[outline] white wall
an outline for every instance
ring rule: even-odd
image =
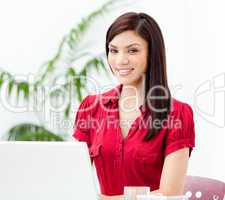
[[[224,57],[222,54],[224,51],[224,31],[222,19],[224,18],[222,1],[204,0],[195,1],[175,0],[168,1],[158,0],[142,0],[114,11],[101,18],[89,33],[88,39],[96,44],[92,49],[93,52],[100,51],[104,51],[105,33],[111,22],[119,15],[127,11],[142,11],[148,13],[156,19],[162,30],[165,40],[167,52],[168,80],[171,86],[172,92],[175,97],[188,103],[193,107],[195,120],[196,138],[196,147],[191,158],[189,168],[189,174],[210,177],[225,181],[225,149],[224,145],[225,137],[224,133],[225,131],[225,95]],[[0,67],[14,74],[24,74],[36,72],[41,64],[53,56],[58,46],[61,39],[81,18],[85,16],[91,11],[101,5],[104,1],[97,0],[93,1],[89,0],[77,1],[72,0],[56,1],[33,1],[23,0],[18,2],[9,0],[1,2],[0,11],[1,36],[0,39]],[[12,126],[20,122],[38,122],[33,113],[13,113],[1,105],[0,108],[1,113],[0,117],[1,123],[0,130],[2,135]],[[108,84],[107,78],[102,78],[101,85]]]

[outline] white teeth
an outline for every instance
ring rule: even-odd
[[[122,70],[118,70],[120,75],[126,75],[130,73],[133,69],[120,69]]]

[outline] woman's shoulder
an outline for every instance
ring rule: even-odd
[[[115,97],[117,93],[118,86],[111,88],[106,90],[102,92],[95,92],[97,93],[93,94],[94,93],[86,95],[84,99],[81,101],[80,106],[83,107],[88,107],[92,110],[94,110],[104,107],[108,102],[113,101],[116,99]]]
[[[187,147],[191,150],[189,150],[189,155],[190,157],[193,147],[195,147],[195,126],[193,116],[193,112],[191,106],[187,103],[173,98],[172,101],[173,108],[172,109],[170,117],[169,116],[168,130],[165,135],[166,136],[165,143],[166,147],[165,148],[165,156],[182,148]]]
[[[193,110],[190,104],[186,102],[179,100],[173,97],[174,98],[171,98],[172,101],[171,105],[170,114],[175,116],[179,116],[183,115],[193,117]]]

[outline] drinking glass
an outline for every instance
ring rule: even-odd
[[[124,200],[136,200],[136,198],[137,200],[136,195],[149,195],[150,193],[150,187],[146,186],[125,186],[124,189]]]

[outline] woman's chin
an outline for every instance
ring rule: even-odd
[[[125,78],[127,79],[123,78],[118,78],[119,83],[125,85],[131,85],[133,82],[129,79]]]
[[[120,84],[127,85],[136,85],[136,81],[132,81],[129,79],[118,79],[118,81]]]

